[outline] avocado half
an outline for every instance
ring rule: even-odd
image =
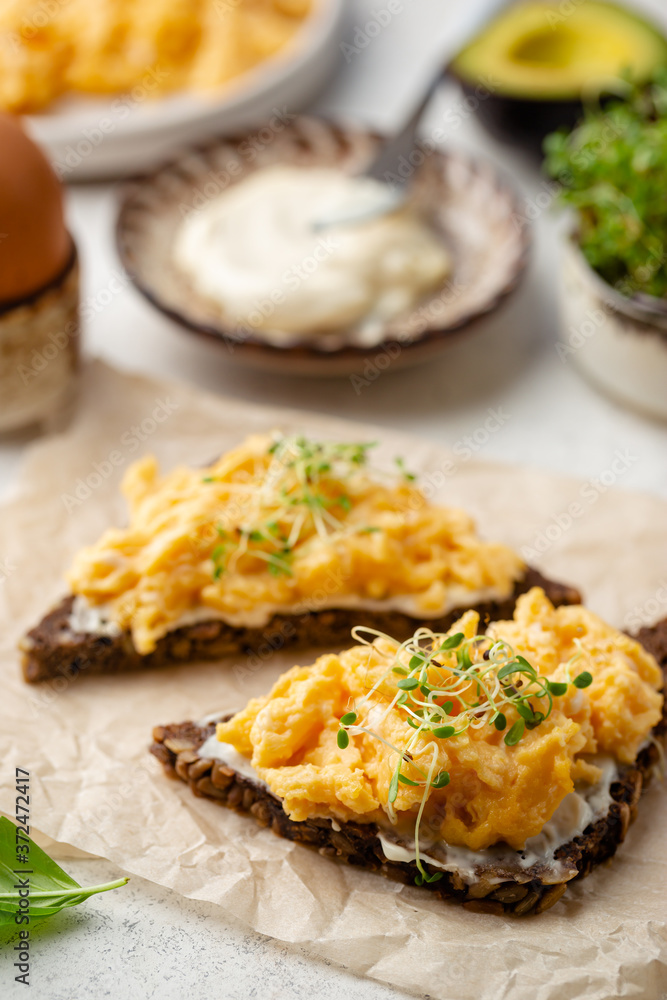
[[[482,123],[496,137],[539,152],[544,136],[562,126],[572,127],[582,115],[582,100],[617,93],[623,85],[622,76],[629,73],[635,82],[644,83],[659,66],[667,65],[667,41],[656,28],[634,13],[616,5],[595,0],[528,0],[512,5],[503,11],[454,58],[449,67],[450,73],[458,80]]]

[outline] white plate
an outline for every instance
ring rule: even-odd
[[[204,140],[213,136],[237,134],[263,125],[277,112],[296,112],[312,102],[331,77],[336,68],[340,54],[341,23],[345,0],[315,0],[314,9],[291,41],[274,56],[241,75],[210,96],[180,93],[157,99],[148,97],[149,77],[129,94],[98,98],[73,96],[61,99],[45,114],[26,116],[25,121],[30,134],[45,148],[61,180],[85,180],[129,175],[155,166],[181,145]]]

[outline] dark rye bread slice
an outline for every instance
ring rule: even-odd
[[[562,862],[564,881],[554,881],[554,875],[538,863],[517,872],[488,859],[475,866],[475,879],[466,882],[458,873],[444,872],[441,880],[422,887],[445,899],[453,899],[474,912],[521,915],[542,913],[556,903],[573,880],[585,877],[598,865],[613,856],[636,816],[639,799],[662,756],[659,745],[667,732],[667,700],[663,707],[663,718],[653,730],[654,740],[641,750],[634,764],[620,769],[618,779],[609,786],[612,801],[606,814],[588,826],[583,833],[557,849],[554,857]],[[413,884],[417,871],[415,863],[388,861],[383,852],[376,825],[348,822],[334,830],[330,820],[320,818],[298,823],[290,820],[278,799],[263,785],[238,773],[220,761],[200,757],[197,750],[215,730],[215,723],[202,726],[189,722],[155,727],[150,752],[161,761],[168,776],[183,779],[195,795],[212,799],[239,812],[252,815],[257,822],[282,837],[309,846],[325,856],[380,873],[393,880]],[[643,629],[635,636],[657,659],[667,680],[667,618],[653,627]],[[438,870],[426,864],[430,873]]]
[[[113,636],[71,630],[70,619],[74,598],[71,594],[30,630],[20,643],[24,679],[29,682],[37,682],[60,676],[71,678],[81,673],[96,674],[165,666],[186,661],[213,660],[236,654],[254,654],[264,660],[275,651],[289,645],[336,648],[349,645],[350,631],[354,625],[364,625],[384,631],[402,640],[411,636],[420,621],[402,613],[347,609],[312,610],[298,615],[277,614],[262,628],[239,628],[216,619],[176,628],[159,640],[153,652],[143,655],[136,651],[129,631]],[[517,597],[534,586],[542,586],[554,605],[580,603],[580,594],[575,588],[546,579],[538,571],[529,568],[510,596],[503,601],[487,602],[476,606],[484,622],[512,617]],[[459,608],[427,624],[436,631],[444,631],[467,609]]]

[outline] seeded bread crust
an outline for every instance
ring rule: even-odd
[[[136,652],[130,632],[110,636],[71,630],[70,619],[74,598],[71,594],[41,620],[20,642],[24,680],[31,683],[62,676],[71,678],[81,673],[96,674],[166,666],[190,660],[213,660],[236,654],[254,654],[263,659],[284,646],[320,646],[335,650],[349,644],[351,628],[355,625],[364,625],[387,632],[402,640],[413,634],[419,620],[397,612],[374,612],[350,609],[317,610],[298,615],[275,615],[263,628],[238,628],[216,619],[174,629],[158,641],[155,651],[145,655]],[[480,604],[476,608],[485,622],[511,617],[518,596],[534,586],[542,586],[552,602],[557,605],[578,603],[581,597],[575,588],[548,580],[530,567],[510,597],[503,601]],[[465,609],[456,609],[441,618],[427,622],[436,631],[445,631]]]
[[[195,795],[212,799],[239,812],[252,815],[260,826],[269,827],[279,836],[309,846],[325,856],[380,873],[393,880],[412,884],[417,873],[415,863],[387,861],[381,846],[376,825],[347,822],[334,831],[329,819],[316,819],[300,822],[290,820],[278,799],[265,787],[218,761],[200,757],[197,751],[215,730],[215,723],[204,726],[188,722],[155,727],[150,752],[161,761],[168,776],[186,781]],[[534,866],[518,876],[494,867],[491,863],[478,866],[476,879],[469,883],[456,873],[444,872],[441,880],[423,887],[443,899],[453,899],[472,912],[522,915],[542,913],[558,901],[572,881],[585,877],[598,865],[613,856],[635,818],[640,796],[660,762],[661,754],[658,744],[664,741],[667,730],[667,701],[663,708],[663,718],[653,731],[654,740],[641,751],[633,765],[624,768],[610,788],[612,802],[606,815],[589,825],[582,834],[559,848],[555,853],[575,875],[566,881],[554,882],[553,875]],[[643,629],[635,636],[660,662],[667,684],[667,618],[652,628]],[[438,870],[426,864],[430,873]]]

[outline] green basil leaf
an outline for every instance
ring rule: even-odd
[[[92,895],[122,886],[130,880],[126,877],[94,887],[82,887],[28,837],[29,862],[25,864],[25,875],[21,870],[24,866],[16,860],[16,827],[6,818],[0,818],[0,924],[14,923],[14,915],[20,910],[17,886],[21,880],[29,879],[30,920],[48,916],[62,909],[76,905],[84,901]]]

